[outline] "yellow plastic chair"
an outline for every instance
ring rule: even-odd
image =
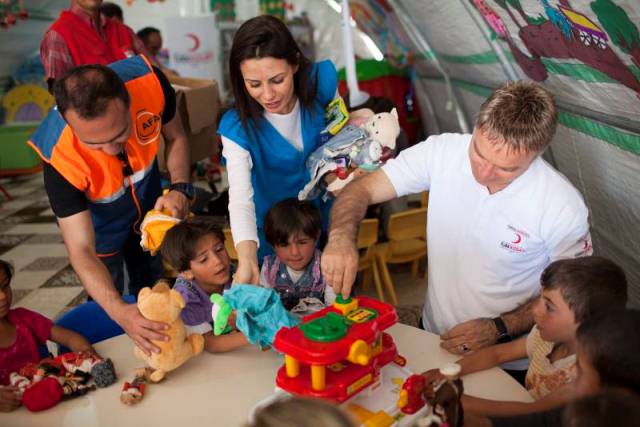
[[[230,228],[224,228],[223,230],[225,241],[225,248],[228,254],[230,259],[236,261],[238,260],[238,256],[236,251],[235,246]]]
[[[411,274],[413,278],[417,277],[420,259],[427,255],[426,232],[426,206],[393,214],[389,217],[387,236],[390,241],[377,244],[375,251],[385,289],[389,293],[392,305],[397,305],[398,303],[394,287],[387,264],[392,264],[412,262]]]
[[[375,257],[375,250],[378,237],[379,219],[364,219],[360,222],[356,244],[360,254],[358,265],[358,272],[362,272],[361,281],[363,288],[368,289],[370,285],[372,276],[379,299],[384,302],[384,295],[381,284],[378,268]]]

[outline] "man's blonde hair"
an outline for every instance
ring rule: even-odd
[[[506,84],[497,89],[485,100],[480,109],[476,122],[476,127],[486,133],[491,139],[506,144],[513,152],[536,153],[542,152],[549,145],[557,127],[557,108],[552,94],[541,85],[531,81],[514,81]]]

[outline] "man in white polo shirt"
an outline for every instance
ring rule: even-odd
[[[422,319],[424,329],[441,335],[442,347],[460,355],[499,342],[504,342],[529,330],[533,324],[531,305],[539,290],[539,277],[544,268],[554,260],[591,254],[591,243],[587,218],[588,213],[581,196],[566,178],[541,159],[540,155],[551,141],[557,125],[557,113],[553,97],[541,85],[522,81],[508,84],[498,89],[483,103],[472,135],[448,134],[434,136],[404,151],[380,170],[348,185],[337,199],[332,210],[329,240],[322,257],[322,272],[336,292],[348,296],[355,278],[358,255],[355,245],[356,230],[368,204],[377,203],[408,194],[430,191],[427,227],[428,264],[428,292]],[[526,362],[508,366],[517,370],[526,369]]]

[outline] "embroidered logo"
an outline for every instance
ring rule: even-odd
[[[156,140],[160,134],[161,128],[161,120],[159,116],[146,110],[142,110],[137,113],[136,117],[135,126],[136,136],[139,144],[146,145]]]
[[[592,250],[592,245],[590,235],[588,232],[587,234],[580,239],[579,239],[577,243],[580,247],[580,250],[574,254],[574,257],[586,256],[590,254]]]
[[[523,247],[524,241],[530,237],[526,231],[519,229],[511,225],[507,225],[507,227],[514,235],[513,239],[508,241],[506,240],[501,241],[500,246],[505,249],[511,251],[511,252],[522,253],[526,252],[526,249]]]

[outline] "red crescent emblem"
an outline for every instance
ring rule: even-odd
[[[185,36],[192,39],[194,43],[194,46],[188,50],[191,52],[193,52],[195,51],[199,48],[200,44],[199,38],[194,34],[192,33],[187,33]]]
[[[514,244],[518,244],[522,241],[522,237],[520,233],[515,233],[517,237],[512,243]]]

